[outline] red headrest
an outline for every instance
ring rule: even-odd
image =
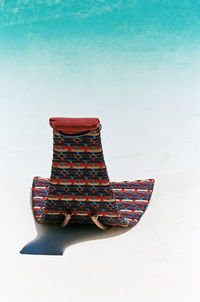
[[[54,117],[49,119],[49,121],[52,128],[56,130],[59,130],[65,133],[71,134],[75,133],[79,133],[90,130],[94,130],[100,127],[100,122],[98,118],[66,118],[58,117]]]

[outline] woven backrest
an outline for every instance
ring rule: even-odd
[[[86,223],[91,221],[90,215],[94,214],[98,214],[99,218],[103,223],[111,225],[122,224],[126,224],[126,223],[120,212],[114,197],[112,188],[108,176],[106,166],[104,160],[101,142],[100,131],[100,127],[96,128],[98,129],[85,131],[80,134],[69,134],[59,130],[53,130],[53,158],[50,182],[45,210],[43,214],[48,213],[48,217],[50,218],[51,214],[58,218],[65,213],[69,213],[73,215],[70,222],[81,222]]]

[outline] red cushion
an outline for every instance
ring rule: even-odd
[[[98,118],[66,118],[58,117],[54,117],[49,119],[49,121],[52,128],[56,130],[62,131],[62,132],[71,134],[75,133],[79,133],[90,130],[94,130],[100,127],[100,122]]]

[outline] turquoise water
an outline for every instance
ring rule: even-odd
[[[194,1],[113,1],[55,1],[29,1],[0,1],[0,40],[1,60],[13,59],[18,63],[25,61],[36,60],[43,64],[47,63],[60,64],[63,69],[73,68],[72,65],[88,63],[93,64],[95,60],[112,61],[119,60],[120,64],[138,62],[143,65],[149,62],[145,62],[150,58],[149,67],[157,61],[162,60],[167,63],[166,52],[176,57],[177,53],[193,51],[195,55],[199,46],[200,22],[200,1]]]
[[[191,111],[195,108],[198,101],[199,90],[198,85],[200,58],[200,1],[119,1],[80,1],[76,0],[72,1],[53,0],[49,1],[39,0],[35,1],[18,1],[0,1],[0,70],[1,100],[10,104],[9,108],[21,108],[20,114],[25,110],[29,111],[36,115],[38,111],[42,115],[69,115],[73,116],[94,115],[106,116],[114,111],[116,117],[123,113],[137,120],[138,116],[134,111],[144,115],[148,107],[151,112],[144,117],[151,116],[157,109],[173,114],[173,109],[166,104],[179,104],[191,102]],[[181,107],[183,112],[189,111],[185,107]]]
[[[51,138],[48,120],[50,116],[73,116],[100,117],[103,125],[103,143],[111,179],[156,177],[156,174],[177,171],[182,175],[183,168],[191,174],[191,164],[187,157],[192,158],[195,163],[199,161],[200,144],[197,145],[199,135],[200,107],[199,97],[200,93],[199,81],[200,77],[200,2],[195,1],[80,1],[30,1],[0,1],[0,93],[2,130],[9,124],[2,136],[2,149],[10,148],[10,141],[22,154],[29,172],[29,152],[33,154],[33,170],[37,166],[40,170],[35,171],[35,175],[48,176],[51,159]],[[193,150],[199,151],[194,154]],[[49,152],[47,157],[47,147]]]

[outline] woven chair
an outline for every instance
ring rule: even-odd
[[[53,158],[50,178],[35,177],[33,180],[32,193],[32,206],[35,219],[38,223],[56,223],[63,227],[70,223],[94,223],[100,228],[105,230],[113,226],[130,227],[135,226],[139,221],[146,210],[152,194],[154,183],[154,179],[116,182],[110,182],[104,160],[100,136],[101,128],[100,122],[98,118],[50,118],[50,124],[53,129]]]

